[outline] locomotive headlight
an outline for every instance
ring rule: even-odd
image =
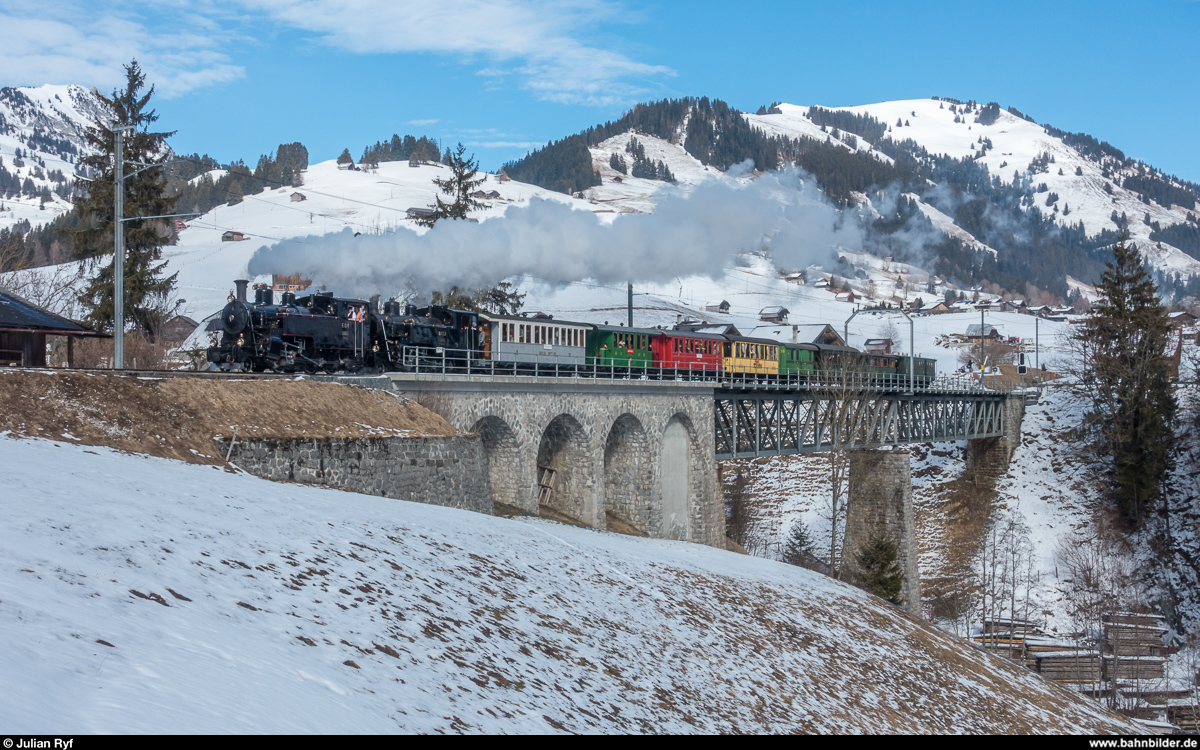
[[[378,352],[380,348],[378,342],[375,342],[372,349],[373,352]]]
[[[215,332],[210,335],[210,346],[214,347],[218,346],[218,336]]]
[[[245,343],[244,336],[239,336],[237,340],[237,345],[240,346],[244,346]]]

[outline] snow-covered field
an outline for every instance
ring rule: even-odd
[[[0,724],[16,733],[143,732],[321,733],[614,731],[637,732],[757,731],[998,733],[1136,731],[1103,709],[1020,668],[984,654],[857,590],[801,569],[692,544],[631,538],[532,520],[521,521],[263,480],[225,470],[45,441],[0,436],[0,464],[6,468],[0,537]]]

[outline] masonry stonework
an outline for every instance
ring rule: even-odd
[[[328,438],[279,440],[268,438],[237,439],[230,460],[247,472],[267,479],[321,485],[343,490],[492,514],[491,490],[487,478],[487,462],[481,441],[474,437],[449,437]]]
[[[555,482],[544,505],[591,528],[606,529],[610,515],[625,521],[651,537],[682,539],[723,548],[725,532],[723,500],[716,480],[712,388],[661,384],[612,388],[586,383],[445,383],[396,379],[392,386],[443,417],[456,428],[479,436],[495,501],[532,513],[539,513],[539,466],[555,470]]]
[[[1007,473],[1012,454],[1020,444],[1021,434],[1021,427],[1024,411],[1024,403],[1021,397],[1009,397],[1004,403],[1004,435],[999,437],[980,438],[967,441],[965,476],[972,481],[990,486]]]
[[[851,451],[849,461],[849,493],[840,579],[853,583],[858,573],[857,554],[866,545],[873,534],[883,534],[897,543],[904,581],[900,596],[902,607],[915,614],[920,612],[921,599],[915,535],[909,450],[905,449]]]

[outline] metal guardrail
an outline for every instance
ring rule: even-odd
[[[761,372],[716,370],[710,367],[685,367],[653,365],[630,358],[624,360],[612,357],[586,358],[579,364],[563,364],[557,357],[551,362],[503,362],[481,357],[479,351],[436,348],[404,347],[401,362],[414,376],[435,379],[453,375],[487,379],[516,377],[545,382],[579,381],[616,383],[624,381],[705,383],[722,390],[741,391],[852,391],[961,394],[988,393],[1010,393],[1031,387],[1003,380],[999,376],[941,375],[932,379],[891,373],[873,373],[857,370],[818,370],[780,374]]]

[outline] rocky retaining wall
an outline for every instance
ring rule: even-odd
[[[493,508],[487,461],[481,442],[477,437],[457,436],[453,437],[423,437],[276,439],[267,438],[237,439],[229,461],[251,474],[276,481],[289,481],[326,486],[337,489],[492,514]],[[228,441],[223,441],[222,451],[228,450]]]

